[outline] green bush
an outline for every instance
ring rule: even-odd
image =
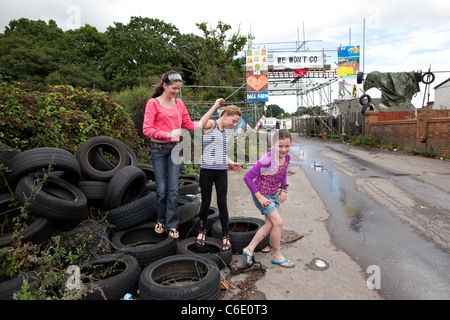
[[[0,119],[0,132],[1,142],[20,151],[41,147],[55,147],[75,153],[80,145],[89,138],[102,135],[114,137],[125,143],[135,152],[142,163],[150,162],[143,138],[139,137],[135,126],[130,115],[124,108],[120,102],[114,99],[110,93],[84,88],[74,88],[70,86],[49,86],[47,92],[41,92],[35,91],[32,84],[28,83],[9,85],[0,84],[0,109],[2,115]]]
[[[369,147],[373,148],[374,147],[378,147],[380,144],[379,140],[376,137],[372,136],[366,136],[360,135],[353,139],[350,143],[353,145]]]

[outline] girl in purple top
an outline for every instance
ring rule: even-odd
[[[252,193],[253,201],[257,207],[265,217],[265,224],[258,231],[248,246],[242,250],[245,260],[248,265],[253,265],[253,253],[258,244],[266,237],[270,234],[271,243],[273,250],[272,258],[271,262],[282,267],[289,268],[293,268],[295,265],[281,254],[280,248],[280,244],[283,222],[278,211],[279,205],[285,201],[287,197],[287,170],[290,159],[289,153],[292,139],[289,131],[281,128],[274,136],[272,143],[273,149],[259,159],[256,165],[251,168],[245,175],[244,180],[248,187]]]

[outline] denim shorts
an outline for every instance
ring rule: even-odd
[[[262,207],[258,200],[255,196],[256,195],[252,194],[253,200],[256,206],[260,211],[262,215],[265,215],[271,213],[275,211],[275,209],[279,208],[280,205],[278,201],[279,197],[279,196],[278,192],[277,194],[273,196],[271,195],[264,195],[265,197],[271,201],[269,205],[265,207]]]

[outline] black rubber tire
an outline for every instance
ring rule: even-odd
[[[364,73],[362,72],[358,72],[357,75],[357,82],[358,84],[362,84],[363,82]]]
[[[103,154],[102,149],[103,148],[98,148],[97,150],[93,152],[90,158],[91,162],[93,163],[95,168],[96,167],[98,168],[102,171],[108,171],[114,169],[115,166],[106,159]],[[136,154],[134,152],[128,145],[124,144],[128,154],[127,165],[138,166],[138,158]]]
[[[371,96],[367,94],[362,95],[359,99],[359,103],[363,106],[367,104],[370,104],[372,100]],[[367,99],[367,101],[364,100]]]
[[[20,153],[20,152],[11,147],[10,147],[7,145],[0,143],[0,164],[2,164],[7,167],[9,167],[9,162],[11,158]]]
[[[56,148],[37,148],[21,152],[14,156],[9,163],[9,167],[12,171],[7,176],[7,180],[12,189],[14,189],[21,178],[27,174],[39,172],[42,173],[42,170],[47,170],[50,164],[53,172],[57,171],[61,171],[65,172],[59,177],[75,185],[79,184],[81,173],[80,166],[75,156],[65,150]]]
[[[143,195],[142,197],[123,206],[104,212],[109,223],[110,223],[114,226],[114,230],[119,231],[124,230],[137,225],[144,222],[149,221],[155,218],[157,213],[156,208],[156,192],[150,192]]]
[[[141,300],[212,300],[216,299],[220,291],[220,272],[217,266],[212,260],[196,255],[187,254],[189,255],[176,255],[167,257],[154,262],[145,268],[142,272],[139,281],[139,292]],[[197,281],[190,281],[185,285],[180,285],[181,281],[197,279],[201,279]],[[171,280],[178,282],[178,285],[169,285]]]
[[[92,180],[109,181],[117,172],[128,164],[128,152],[126,146],[120,141],[114,138],[105,136],[96,136],[85,141],[79,148],[76,154],[76,157],[79,162],[82,174]],[[111,170],[107,169],[102,165],[96,166],[95,159],[95,155],[98,151],[99,148],[115,156],[117,160],[117,164]]]
[[[62,221],[73,220],[78,220],[86,218],[89,214],[89,210],[86,197],[80,190],[71,184],[60,178],[52,177],[48,177],[45,184],[40,192],[38,192],[35,196],[30,198],[32,191],[35,187],[35,181],[43,179],[33,174],[22,177],[15,191],[15,197],[22,206],[28,200],[29,205],[28,209],[32,212],[52,220]]]
[[[258,230],[265,224],[264,220],[256,218],[235,217],[229,219],[229,231],[230,241],[232,245],[232,249],[233,253],[240,253],[251,241]],[[212,236],[216,238],[221,239],[222,229],[220,221],[216,221],[212,227]],[[258,245],[255,250],[259,250],[269,245],[270,241],[270,236],[266,236]]]
[[[180,224],[178,228],[181,238],[185,239],[191,237],[196,237],[198,233],[200,227],[199,216],[196,217],[184,223]],[[210,206],[206,225],[207,235],[211,236],[211,230],[214,223],[220,219],[219,212],[218,208]]]
[[[179,178],[185,180],[189,180],[199,182],[199,174],[181,174],[180,173]]]
[[[112,177],[107,186],[103,199],[103,209],[108,210],[116,208],[127,204],[141,197],[144,191],[146,180],[145,173],[137,167],[133,166],[126,166],[121,169]]]
[[[194,195],[198,194],[200,191],[199,187],[199,183],[195,181],[187,179],[179,179],[180,186],[179,187],[179,195],[193,194]]]
[[[424,72],[421,79],[424,84],[430,84],[434,82],[435,78],[435,77],[434,73],[430,72],[426,72],[425,74]]]
[[[367,104],[362,107],[362,111],[361,111],[363,115],[364,115],[368,108],[371,112],[372,110],[373,112],[374,108],[371,104]]]
[[[222,251],[223,244],[222,240],[215,238],[210,237],[206,237],[205,245],[201,247],[196,244],[196,237],[192,237],[183,240],[179,242],[177,247],[176,254],[194,254],[202,256],[207,258],[213,260],[220,269],[224,268],[231,263],[232,259],[232,250]]]
[[[199,210],[200,210],[201,202],[199,198],[192,198],[185,195],[180,195],[178,198],[179,223],[180,224],[186,223],[186,222],[198,216]]]
[[[97,281],[94,282],[94,285],[87,283],[82,285],[88,286],[88,288],[85,300],[104,300],[105,298],[109,300],[119,300],[127,293],[131,293],[133,294],[137,292],[138,283],[141,271],[138,261],[132,256],[124,254],[114,255],[116,254],[108,254],[110,255],[99,256],[89,261],[89,265],[95,265],[108,264],[117,262],[121,264],[123,268],[123,271],[109,278]],[[96,289],[97,286],[101,288],[102,292],[100,290]],[[103,292],[105,297],[103,297],[102,293]]]
[[[80,181],[77,187],[87,197],[88,205],[97,208],[102,208],[102,203],[107,186],[109,182],[101,181],[89,181]]]
[[[152,222],[121,231],[114,234],[111,240],[116,249],[120,252],[131,255],[137,259],[142,269],[149,264],[162,258],[167,256],[174,255],[177,247],[177,240],[169,237],[167,233],[157,234],[154,230],[156,223]]]
[[[32,272],[20,274],[10,279],[6,274],[6,269],[0,269],[0,300],[13,300],[14,293],[20,290],[24,281],[30,283],[35,280],[33,276],[35,274]]]
[[[35,217],[19,234],[22,242],[31,242],[37,244],[45,240],[48,240],[52,234],[55,230],[55,224],[50,220],[46,218],[40,217]],[[14,217],[20,215],[20,208],[14,208],[0,213],[0,225],[4,225],[6,219],[10,220]],[[13,245],[14,241],[10,234],[6,233],[0,233],[0,248],[1,248]]]

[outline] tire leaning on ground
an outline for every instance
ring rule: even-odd
[[[157,234],[154,230],[156,222],[152,222],[118,232],[114,234],[111,240],[117,251],[134,256],[138,260],[139,264],[142,268],[159,259],[175,254],[177,243],[175,239],[169,237],[167,233]]]
[[[115,138],[104,136],[96,136],[85,141],[79,148],[76,154],[76,157],[80,165],[82,174],[92,180],[109,181],[117,172],[128,164],[129,156],[125,144]],[[107,169],[102,165],[98,165],[96,166],[94,154],[98,153],[100,148],[104,154],[105,152],[110,154],[116,158],[117,164],[111,169]]]
[[[229,219],[229,235],[233,253],[240,253],[251,241],[258,230],[265,224],[264,220],[256,218],[235,217]],[[212,227],[212,236],[220,239],[222,234],[222,227],[220,221],[216,221]],[[256,248],[255,250],[259,250],[270,244],[270,236],[268,236],[262,240]]]
[[[223,244],[222,240],[215,238],[210,237],[206,237],[205,244],[202,248],[196,245],[196,237],[192,237],[183,240],[179,242],[177,247],[176,254],[195,254],[210,259],[215,262],[219,269],[224,268],[231,263],[232,259],[232,250],[222,251]]]
[[[156,261],[146,267],[142,272],[139,281],[139,292],[141,300],[212,300],[216,299],[220,291],[220,272],[217,266],[212,260],[197,255],[185,254],[181,254],[164,258]]]
[[[116,254],[104,255],[90,260],[89,265],[92,266],[98,266],[102,265],[108,267],[119,268],[117,273],[110,277],[90,283],[82,284],[88,287],[88,292],[85,298],[87,300],[104,300],[105,298],[109,300],[119,300],[127,293],[136,293],[141,269],[136,258],[129,255],[123,254],[115,255]],[[101,291],[97,289],[98,286],[101,290]]]
[[[15,197],[22,206],[27,202],[29,203],[28,209],[32,212],[40,216],[45,217],[51,220],[64,221],[84,219],[89,215],[89,209],[85,195],[77,188],[63,179],[55,177],[47,177],[46,181],[41,191],[31,198],[30,196],[38,181],[42,181],[43,177],[38,177],[34,174],[29,174],[21,179],[18,184],[15,191]]]

